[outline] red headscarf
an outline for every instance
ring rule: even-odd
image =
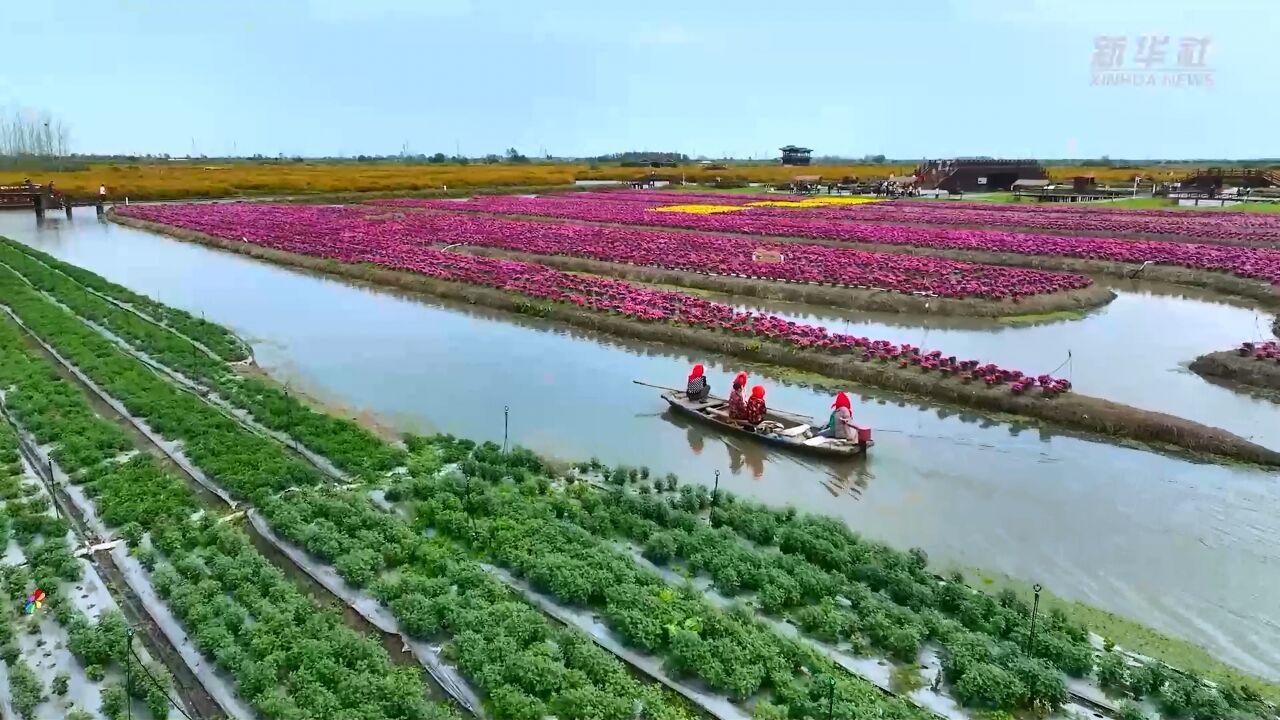
[[[703,376],[704,372],[704,366],[701,364],[695,364],[692,369],[692,371],[688,378],[690,381]]]
[[[765,394],[765,390],[762,385],[757,385],[752,388],[752,397],[763,400]]]
[[[851,402],[847,395],[842,391],[838,392],[832,405],[833,408],[840,408],[851,409]]]
[[[739,372],[735,377],[732,385],[739,387],[745,387],[749,375],[745,372]]]

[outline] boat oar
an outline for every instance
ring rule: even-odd
[[[775,415],[786,415],[797,419],[813,421],[816,419],[813,416],[770,408],[769,407],[768,412]],[[674,392],[682,393],[686,390],[658,385],[637,380],[633,380],[633,384]]]
[[[633,383],[638,385],[675,392],[685,392],[685,390],[658,385],[636,380],[632,380]]]

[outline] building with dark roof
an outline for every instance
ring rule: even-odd
[[[914,174],[921,179],[921,188],[945,190],[952,193],[1006,191],[1012,189],[1015,182],[1022,180],[1048,180],[1046,169],[1035,160],[1001,160],[989,158],[963,158],[959,159],[926,161],[918,166]]]
[[[812,149],[791,145],[780,147],[782,153],[781,164],[785,166],[807,166],[811,164],[811,157]]]

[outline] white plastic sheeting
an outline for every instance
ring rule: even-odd
[[[451,698],[467,711],[480,718],[486,717],[479,695],[457,669],[444,661],[439,647],[413,639],[401,629],[393,614],[377,600],[361,590],[351,586],[329,565],[319,562],[302,549],[277,535],[263,517],[251,509],[247,514],[254,529],[310,577],[349,606],[382,632],[399,636],[405,647]]]

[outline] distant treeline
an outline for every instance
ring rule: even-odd
[[[627,181],[645,178],[732,186],[752,183],[783,184],[793,182],[797,175],[819,175],[825,183],[853,177],[863,181],[910,174],[916,163],[886,164],[823,164],[805,168],[785,167],[775,163],[718,162],[708,166],[682,161],[678,167],[626,167],[621,162],[548,162],[522,157],[500,156],[466,164],[407,161],[359,162],[200,159],[195,161],[155,161],[88,163],[80,156],[74,169],[21,169],[0,167],[0,185],[18,184],[26,177],[41,185],[51,181],[72,196],[92,196],[104,184],[112,198],[159,199],[234,197],[347,193],[456,193],[466,188],[542,188],[571,185],[575,180],[604,180]],[[1212,161],[1197,163],[1169,163],[1125,167],[1115,163],[1107,166],[1045,163],[1051,180],[1068,181],[1076,175],[1089,175],[1101,183],[1132,183],[1137,176],[1146,181],[1175,182],[1201,167],[1242,164]]]
[[[89,162],[67,157],[47,157],[28,155],[20,155],[12,156],[0,155],[0,171],[24,171],[33,173],[46,172],[55,172],[85,170],[89,167]]]
[[[278,155],[210,156],[179,157],[166,154],[127,155],[123,154],[10,155],[0,152],[0,170],[77,170],[92,165],[141,165],[157,163],[278,164],[284,165],[308,163],[323,164],[452,165],[513,163],[609,165],[653,161],[684,164],[706,159],[701,156],[693,158],[684,153],[631,151],[588,157],[529,157],[510,147],[505,153],[475,156],[411,153],[388,155],[321,156],[311,157]],[[1226,166],[1255,168],[1280,166],[1280,158],[1222,159],[1144,159],[1103,157],[1091,159],[1032,158],[1047,166],[1061,167],[1148,168],[1164,166]],[[887,158],[883,155],[869,155],[856,158],[833,156],[814,156],[814,165],[872,165],[915,166],[922,158]],[[742,166],[776,165],[777,159],[739,159],[727,158],[716,162]],[[961,156],[966,159],[991,159],[985,156]]]
[[[605,163],[614,162],[641,162],[648,161],[671,162],[688,162],[690,159],[688,155],[676,152],[632,151],[614,153],[585,158],[583,160]]]

